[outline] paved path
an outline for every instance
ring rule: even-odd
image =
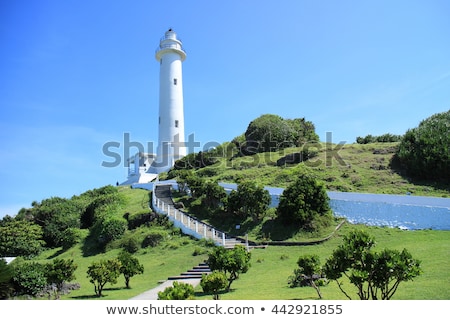
[[[158,300],[158,292],[162,291],[166,288],[172,286],[173,282],[175,281],[187,283],[191,284],[194,288],[198,285],[200,284],[201,279],[191,278],[192,279],[174,280],[168,280],[158,286],[143,293],[128,300]]]

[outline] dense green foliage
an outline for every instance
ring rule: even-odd
[[[388,300],[392,298],[401,282],[411,281],[422,273],[419,260],[413,259],[411,254],[405,248],[401,251],[390,249],[385,249],[380,252],[376,252],[372,249],[375,245],[375,239],[366,232],[360,231],[353,231],[343,237],[343,243],[334,250],[330,258],[328,258],[324,266],[324,272],[329,280],[335,280],[343,293],[351,300],[350,296],[344,289],[340,281],[340,277],[346,277],[357,290],[358,297],[362,300],[366,300],[370,299],[377,300]]]
[[[130,253],[126,251],[121,251],[118,256],[118,259],[121,265],[120,268],[120,272],[124,275],[126,288],[130,288],[129,282],[130,283],[131,278],[136,275],[141,274],[144,272],[144,267],[139,261],[139,260]]]
[[[4,259],[0,259],[0,300],[8,299],[13,292],[12,281],[14,273],[14,271],[12,267],[8,265]]]
[[[38,225],[32,222],[25,220],[15,220],[5,217],[0,223],[0,257],[14,257],[18,256],[29,257],[34,256],[41,252],[45,243],[42,239],[43,233],[42,228]]]
[[[283,149],[288,147],[301,146],[306,142],[319,141],[318,136],[315,132],[315,128],[312,122],[307,121],[303,118],[293,119],[284,119],[279,116],[271,114],[265,114],[250,122],[245,133],[245,143],[240,147],[242,154],[251,154],[263,152],[271,152]]]
[[[74,274],[77,267],[73,259],[67,259],[67,260],[56,258],[51,262],[46,265],[46,272],[47,282],[50,284],[55,284],[58,291],[61,291],[64,283],[72,281],[76,278]]]
[[[315,179],[308,175],[298,176],[296,181],[283,190],[277,210],[278,210],[278,214],[284,223],[289,224],[293,223],[299,225],[299,228],[310,230],[314,230],[319,227],[318,222],[322,225],[328,225],[332,219],[332,213],[329,204],[329,199],[324,186]]]
[[[77,201],[71,201],[73,200],[57,197],[52,197],[48,199],[44,199],[41,203],[33,202],[33,208],[26,213],[27,216],[32,218],[32,221],[41,226],[44,232],[44,236],[43,238],[46,243],[46,246],[51,247],[57,247],[62,245],[63,233],[68,228],[80,228],[80,216],[82,209],[81,204]]]
[[[388,133],[378,136],[374,136],[370,134],[369,134],[364,137],[360,137],[358,136],[355,141],[359,144],[364,144],[380,142],[382,143],[391,142],[398,142],[402,139],[402,135],[396,135]]]
[[[418,127],[408,130],[403,137],[400,143],[397,154],[398,159],[401,165],[411,177],[419,178],[420,179],[450,181],[450,109],[449,111],[432,115],[432,116],[420,122]]]
[[[164,291],[158,292],[158,300],[188,300],[193,299],[194,295],[194,288],[191,284],[175,281],[174,281],[172,285],[172,286],[165,288]]]
[[[212,294],[214,300],[219,300],[219,295],[220,291],[226,289],[228,284],[228,280],[226,274],[220,271],[216,270],[208,274],[206,274],[202,275],[202,278],[200,284],[204,292],[208,294]]]
[[[121,262],[117,259],[111,259],[105,260],[101,259],[103,260],[93,262],[88,268],[87,273],[90,282],[94,284],[94,290],[96,295],[100,297],[102,293],[104,286],[108,283],[115,284],[120,274]]]
[[[228,280],[227,290],[229,291],[232,283],[239,278],[239,275],[248,271],[250,267],[251,253],[246,250],[244,246],[239,245],[231,249],[227,249],[223,247],[217,247],[210,253],[208,258],[207,263],[211,270],[213,271],[217,270],[223,272],[227,276]]]
[[[216,162],[216,153],[215,149],[210,151],[194,153],[191,153],[180,159],[175,162],[174,167],[175,170],[190,169],[197,169],[212,165]]]
[[[191,214],[205,216],[209,218],[213,218],[220,215],[222,218],[239,219],[243,221],[250,216],[254,221],[261,220],[265,215],[271,202],[271,197],[268,191],[253,181],[241,181],[238,185],[236,190],[232,190],[228,195],[223,187],[216,182],[199,176],[194,172],[179,172],[180,176],[177,180],[180,192],[179,193],[186,196],[183,200],[189,208]]]
[[[14,286],[14,290],[17,295],[27,295],[36,296],[47,284],[46,269],[45,265],[35,262],[24,262],[19,264],[15,265],[14,270],[13,282]]]
[[[320,300],[322,297],[319,287],[315,282],[321,280],[321,270],[320,259],[318,255],[314,254],[307,254],[299,257],[297,261],[298,269],[294,269],[294,275],[288,278],[288,282],[291,287],[297,287],[307,285],[313,287],[316,291]]]
[[[228,211],[242,217],[251,217],[255,221],[260,220],[266,212],[271,202],[271,197],[269,192],[255,182],[253,181],[244,181],[237,185],[237,190],[232,190],[228,196],[227,207]]]
[[[122,205],[124,200],[115,187],[107,185],[103,187],[87,191],[81,195],[75,196],[69,199],[57,197],[52,197],[38,202],[34,201],[31,208],[21,209],[15,217],[3,219],[1,225],[5,225],[7,219],[15,221],[14,229],[18,232],[24,234],[29,232],[28,239],[33,240],[33,235],[37,235],[38,229],[33,226],[37,225],[41,228],[42,236],[38,236],[45,242],[45,247],[51,248],[63,246],[66,250],[78,242],[82,236],[78,230],[83,229],[89,229],[97,234],[97,239],[102,245],[115,239],[121,235],[126,228],[126,221],[122,218],[112,217],[115,211]],[[32,242],[28,251],[36,250],[36,244]],[[7,235],[7,230],[0,230],[0,238]],[[16,246],[8,246],[13,248],[20,244],[20,237],[16,242]],[[20,224],[23,224],[22,230],[18,230]],[[13,255],[25,255],[22,253],[17,253]]]

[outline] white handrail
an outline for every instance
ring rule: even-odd
[[[206,224],[193,218],[179,210],[178,210],[173,206],[154,196],[155,198],[153,202],[157,212],[167,215],[171,220],[176,221],[178,225],[185,233],[193,235],[202,238],[209,239],[213,240],[216,244],[220,245],[225,246],[227,237],[225,233],[217,230]],[[198,232],[203,228],[203,235]],[[190,220],[194,220],[195,223],[192,225]]]

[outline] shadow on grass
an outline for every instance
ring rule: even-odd
[[[200,292],[196,292],[194,293],[194,297],[202,298],[205,297],[210,297],[211,300],[213,300],[213,294],[206,293],[202,291]],[[235,291],[235,289],[230,289],[230,291],[228,291],[226,289],[222,290],[218,293],[219,297],[220,300],[222,296],[226,296],[227,293],[230,293]]]
[[[83,257],[95,256],[96,255],[104,252],[104,246],[103,246],[99,243],[96,235],[92,233],[90,233],[85,239],[82,246],[82,251]]]
[[[62,248],[60,249],[48,257],[47,260],[50,260],[57,257],[67,251],[67,249]]]
[[[82,295],[69,297],[72,299],[86,300],[89,299],[97,299],[107,297],[107,295],[103,294],[105,292],[110,291],[114,291],[126,289],[126,287],[120,287],[116,288],[106,288],[102,290],[102,295],[101,296],[95,295],[97,294],[87,295]]]
[[[401,176],[409,182],[415,185],[420,185],[431,189],[442,190],[450,192],[450,183],[445,174],[439,177],[435,177],[432,179],[426,179],[413,176],[408,170],[406,165],[402,164],[400,160],[396,154],[391,159],[389,163],[390,169]]]

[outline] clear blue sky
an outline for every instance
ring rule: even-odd
[[[253,1],[145,1],[1,0],[0,5],[0,180],[0,217],[6,214],[14,215],[20,208],[52,196],[70,197],[83,191],[126,180],[126,169],[123,165],[113,168],[102,167],[102,161],[113,161],[102,152],[102,146],[111,140],[124,144],[124,133],[129,133],[131,141],[157,143],[158,95],[159,65],[153,56],[160,39],[168,28],[173,28],[182,40],[188,55],[183,67],[186,136],[193,133],[202,146],[211,141],[225,142],[244,132],[250,121],[268,112],[287,118],[304,117],[314,123],[320,138],[324,141],[327,131],[332,133],[333,142],[354,142],[357,136],[378,135],[385,133],[402,134],[433,114],[450,110],[450,2],[445,0],[401,1],[384,0],[362,1],[331,0]],[[123,155],[125,149],[114,150]]]

